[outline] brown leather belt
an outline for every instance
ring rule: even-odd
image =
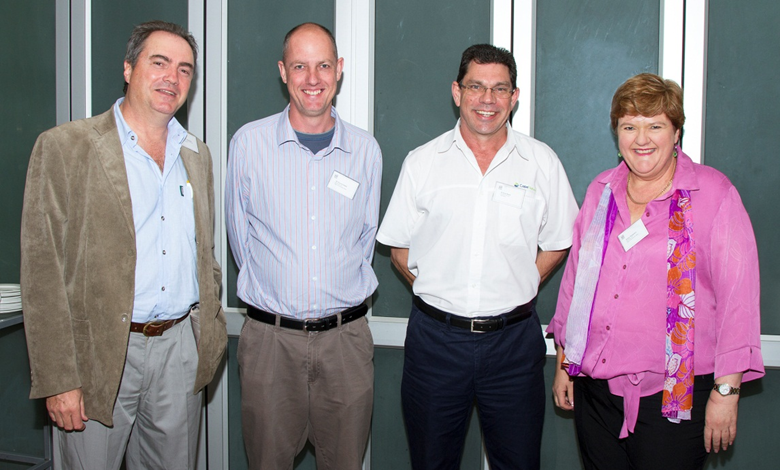
[[[167,330],[186,319],[190,312],[188,310],[188,313],[177,319],[162,321],[153,321],[145,323],[140,323],[132,322],[130,326],[130,331],[134,333],[141,333],[148,337],[160,336]]]

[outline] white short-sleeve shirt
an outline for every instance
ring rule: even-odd
[[[545,144],[508,128],[507,140],[483,175],[472,152],[461,137],[459,121],[455,128],[409,153],[404,162],[392,197],[377,236],[379,242],[389,246],[409,249],[408,268],[416,277],[412,291],[430,305],[455,314],[472,317],[498,315],[530,301],[536,296],[540,279],[535,263],[538,248],[545,251],[563,250],[571,246],[573,225],[578,208],[565,172],[556,154]]]

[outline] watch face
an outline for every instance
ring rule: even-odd
[[[725,396],[725,395],[729,394],[731,386],[727,384],[720,384],[718,387],[718,391],[720,394]]]

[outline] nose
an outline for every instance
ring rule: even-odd
[[[318,71],[316,68],[312,68],[307,71],[306,76],[306,80],[307,84],[312,85],[316,85],[319,81],[318,75]]]
[[[480,98],[480,102],[487,103],[492,103],[497,101],[492,88],[486,88],[481,97]]]
[[[178,84],[179,79],[178,75],[178,71],[175,68],[171,67],[166,72],[164,79],[164,81],[172,85],[174,85]]]
[[[636,142],[638,145],[642,145],[649,142],[649,137],[648,139],[649,134],[647,129],[641,128],[639,128],[637,133]]]

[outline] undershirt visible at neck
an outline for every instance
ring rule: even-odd
[[[297,137],[300,143],[309,149],[315,155],[321,150],[329,146],[333,137],[335,129],[335,126],[325,133],[312,134],[295,131]]]

